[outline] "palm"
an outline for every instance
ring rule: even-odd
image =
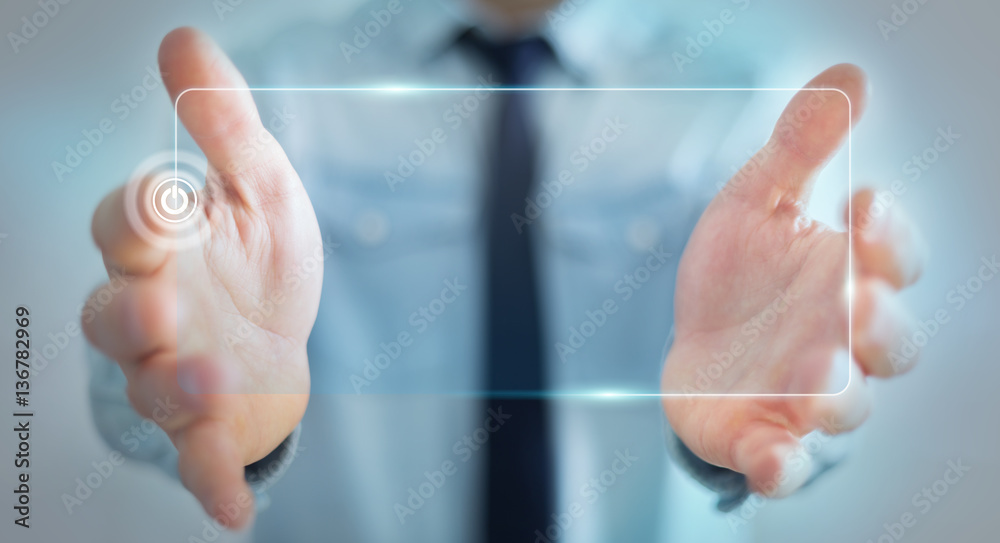
[[[809,218],[804,212],[815,174],[838,147],[849,129],[848,112],[852,120],[860,115],[864,97],[864,76],[854,67],[842,65],[826,70],[809,86],[844,89],[854,104],[839,97],[810,102],[810,92],[801,92],[791,101],[767,146],[713,200],[697,224],[680,263],[675,298],[675,336],[663,373],[664,408],[676,433],[700,458],[746,474],[753,490],[773,492],[770,483],[785,493],[800,485],[809,472],[782,473],[790,455],[799,449],[798,438],[815,429],[836,432],[860,423],[867,411],[867,403],[855,400],[865,383],[848,348],[849,321],[847,293],[850,233],[838,232]]]
[[[794,208],[771,214],[741,209],[741,204],[720,196],[710,205],[695,230],[682,259],[677,280],[675,339],[664,372],[665,392],[732,395],[807,394],[840,391],[846,381],[846,367],[835,363],[837,352],[842,350],[847,337],[845,288],[847,273],[847,235],[805,218]],[[730,445],[732,428],[761,429],[765,435],[777,432],[784,438],[803,435],[812,430],[808,397],[720,397],[708,396],[686,404],[684,418],[698,421],[685,437],[689,442]],[[739,466],[744,471],[773,471],[772,467]],[[707,455],[721,459],[728,453],[717,449]],[[678,404],[667,403],[669,413]]]
[[[699,392],[756,394],[773,393],[822,393],[836,351],[846,339],[846,300],[843,294],[847,276],[848,234],[833,231],[821,223],[811,221],[795,206],[773,212],[748,208],[724,195],[716,198],[699,222],[681,262],[677,284],[675,344],[691,350],[692,357],[681,359],[669,370],[680,372],[696,367],[702,359],[720,360],[732,369],[694,385]]]
[[[196,307],[187,333],[182,335],[193,352],[201,352],[204,345],[211,345],[210,350],[229,361],[228,367],[238,374],[239,381],[231,384],[237,392],[272,393],[308,392],[308,371],[304,349],[316,314],[322,279],[322,265],[325,253],[313,211],[304,193],[295,193],[256,212],[250,212],[239,202],[209,202],[209,233],[200,250],[178,256],[180,285],[199,285],[191,290],[190,303]],[[186,350],[182,343],[180,355]]]
[[[250,445],[244,451],[243,463],[250,463],[274,448],[294,427],[305,407],[310,386],[306,343],[316,315],[322,279],[323,250],[315,217],[304,191],[297,191],[263,209],[249,210],[239,201],[217,195],[224,191],[206,191],[208,232],[200,247],[176,255],[178,297],[181,313],[176,359],[195,373],[182,383],[192,392],[211,395],[212,408],[202,413],[203,418],[228,420],[238,442]],[[192,424],[165,428],[177,444]]]

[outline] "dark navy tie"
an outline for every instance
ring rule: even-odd
[[[488,444],[488,475],[484,517],[487,542],[533,542],[536,529],[544,533],[553,504],[551,487],[552,471],[548,403],[537,395],[545,390],[546,382],[543,364],[534,230],[529,227],[516,228],[511,215],[525,216],[526,199],[534,196],[538,146],[529,108],[533,93],[518,91],[501,91],[494,96],[500,103],[495,131],[492,138],[485,207],[487,235],[487,306],[486,325],[487,369],[488,408],[511,417],[503,426],[491,435]],[[525,87],[530,85],[535,71],[552,54],[548,44],[538,37],[502,43],[491,42],[473,30],[463,35],[462,41],[485,58],[504,87]],[[533,397],[519,397],[518,392]]]

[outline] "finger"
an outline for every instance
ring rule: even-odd
[[[901,288],[913,283],[920,277],[928,255],[927,246],[915,225],[897,205],[887,206],[876,200],[874,192],[868,188],[854,194],[850,208],[853,216],[850,224],[854,242],[854,250],[859,270],[864,274],[880,277],[896,288]]]
[[[175,352],[156,354],[131,366],[128,381],[127,394],[132,405],[139,414],[156,421],[158,425],[169,433],[183,429],[196,418],[218,414],[223,408],[227,399],[232,399],[227,394],[229,383],[235,380],[230,369],[210,357],[198,356],[179,359]]]
[[[911,336],[915,328],[913,321],[908,312],[903,306],[898,295],[890,285],[879,279],[856,279],[854,287],[853,316],[852,323],[852,348],[854,357],[865,374],[880,377],[889,377],[909,371],[916,364],[919,352],[916,346],[905,340]]]
[[[757,422],[746,427],[741,438],[736,441],[732,450],[732,464],[738,472],[745,474],[751,491],[773,498],[781,498],[792,494],[808,480],[812,470],[812,460],[794,435],[785,428],[769,422]]]
[[[254,514],[253,495],[244,477],[244,462],[236,440],[228,425],[213,419],[205,419],[190,425],[175,440],[179,454],[178,469],[182,483],[199,501],[207,513],[226,528],[238,529],[248,525]]]
[[[89,341],[100,351],[121,364],[127,376],[131,373],[130,366],[158,351],[176,351],[177,341],[177,298],[175,281],[162,277],[158,278],[140,278],[117,285],[113,281],[97,289],[91,297],[99,302],[100,311],[91,311],[82,318],[82,328]]]
[[[159,51],[159,61],[165,85],[177,108],[177,115],[205,155],[214,170],[221,173],[227,184],[226,193],[237,195],[249,206],[285,193],[298,184],[298,178],[280,146],[263,126],[253,99],[244,79],[226,55],[209,37],[197,30],[185,27],[174,30],[164,38]]]
[[[863,372],[856,362],[855,363],[845,351],[842,363],[835,364],[831,369],[831,381],[829,393],[808,398],[812,405],[807,409],[810,428],[819,430],[829,435],[835,435],[851,431],[859,427],[869,416],[872,404],[871,393]]]
[[[96,244],[103,254],[105,263],[109,270],[121,270],[130,274],[147,275],[155,273],[167,262],[173,253],[169,246],[150,243],[138,234],[126,215],[126,187],[119,187],[104,198],[96,209],[92,219],[91,230]],[[149,205],[135,206],[139,214],[138,220],[155,232],[164,233],[163,224],[151,213]],[[149,180],[133,181],[139,183],[138,194],[145,195]],[[148,201],[145,197],[140,197],[142,205]]]
[[[747,181],[734,184],[733,189],[755,204],[774,206],[807,203],[815,174],[834,154],[856,120],[860,118],[867,101],[867,81],[864,72],[855,65],[840,64],[826,70],[814,78],[792,98],[779,119],[769,140],[755,156],[733,179]]]

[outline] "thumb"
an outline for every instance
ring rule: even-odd
[[[805,204],[811,192],[816,173],[832,157],[864,110],[867,102],[867,79],[862,69],[850,64],[840,64],[827,69],[815,77],[793,96],[781,115],[767,143],[730,181],[730,187],[752,203],[773,207],[783,204]]]
[[[228,57],[207,35],[188,26],[172,30],[163,40],[159,50],[159,64],[167,90],[175,104],[177,116],[204,154],[214,170],[222,173],[223,181],[248,204],[263,200],[271,200],[267,196],[284,194],[300,182],[280,146],[262,124],[256,105],[244,79]]]
[[[797,438],[786,429],[768,422],[761,422],[748,427],[732,449],[732,464],[735,470],[745,475],[751,491],[773,498],[781,498],[790,495],[802,486],[810,477],[812,470],[812,460],[800,444]]]
[[[243,458],[236,441],[226,425],[210,419],[195,422],[183,431],[177,442],[179,457],[178,468],[182,484],[199,500],[206,512],[217,522],[226,528],[239,529],[249,524],[254,514],[254,502],[253,493],[245,479]]]

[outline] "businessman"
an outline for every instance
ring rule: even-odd
[[[866,107],[866,77],[855,65],[838,65],[821,72],[793,97],[760,150],[704,208],[683,182],[652,182],[661,163],[616,163],[613,154],[535,221],[517,222],[554,170],[547,166],[547,115],[534,108],[532,93],[483,93],[479,100],[490,115],[470,121],[465,163],[427,167],[393,185],[373,146],[352,148],[373,127],[353,123],[347,108],[300,112],[287,149],[270,136],[246,80],[225,54],[202,32],[181,27],[163,38],[158,61],[179,119],[210,164],[201,218],[209,227],[195,250],[148,242],[127,218],[124,187],[105,197],[93,216],[93,235],[109,271],[124,270],[136,279],[84,328],[91,343],[121,369],[99,369],[94,390],[124,390],[133,410],[126,416],[107,395],[94,395],[97,425],[111,442],[136,416],[151,417],[165,397],[179,404],[169,417],[155,418],[167,440],[143,454],[177,476],[211,516],[231,528],[246,526],[264,498],[275,511],[260,514],[263,533],[362,541],[545,541],[655,540],[669,522],[667,451],[697,479],[720,494],[720,508],[732,509],[751,491],[775,498],[791,495],[821,471],[799,443],[810,432],[843,433],[860,426],[870,410],[867,377],[891,377],[913,367],[895,353],[910,324],[897,293],[919,277],[924,253],[919,235],[897,208],[874,214],[870,189],[853,194],[850,232],[820,224],[805,213],[817,174],[840,147]],[[409,78],[444,86],[478,85],[486,73],[500,86],[615,86],[605,64],[586,65],[545,15],[557,2],[476,0],[442,9],[395,1],[370,7],[381,38],[312,28],[279,38],[256,56],[251,83],[315,86]],[[546,398],[545,390],[597,384],[622,364],[629,378],[668,393],[657,406],[632,401],[617,405]],[[607,329],[569,356],[564,335],[595,307],[605,312]],[[616,276],[645,266],[658,272],[647,284],[628,283],[630,305],[601,305]],[[417,121],[404,116],[380,127],[388,149],[400,139]],[[379,352],[393,365],[365,374],[366,363]],[[482,398],[435,395],[433,391],[483,390]],[[669,140],[693,130],[676,118]],[[597,476],[607,469],[616,475],[615,489]],[[314,271],[287,280],[306,261]],[[187,92],[193,88],[236,88],[226,92]],[[597,132],[615,136],[614,118]],[[342,246],[324,251],[328,235]],[[279,485],[272,475],[292,466]],[[142,218],[157,229],[155,214]]]

